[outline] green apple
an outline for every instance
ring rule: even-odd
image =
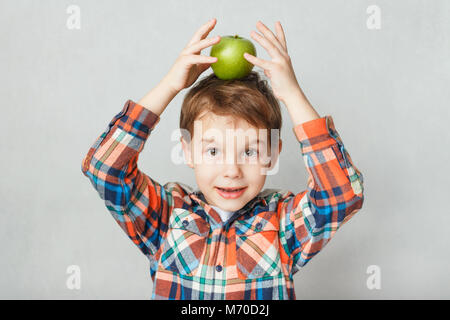
[[[212,46],[210,56],[218,58],[217,62],[211,64],[214,73],[218,78],[223,80],[238,79],[247,76],[253,68],[255,66],[246,60],[243,55],[246,52],[256,57],[256,48],[250,40],[237,35],[233,36],[229,35],[227,36],[222,36],[220,42]]]

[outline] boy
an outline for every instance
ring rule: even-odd
[[[280,22],[276,24],[276,36],[261,21],[256,24],[262,35],[252,31],[252,37],[266,49],[273,60],[267,61],[245,54],[248,61],[262,68],[271,82],[273,93],[254,71],[244,79],[223,81],[210,74],[187,93],[181,110],[180,127],[183,131],[181,142],[188,165],[194,169],[199,190],[193,190],[182,183],[170,182],[163,186],[139,170],[136,163],[146,140],[159,121],[159,116],[177,93],[193,84],[201,73],[217,59],[200,55],[201,50],[219,41],[220,37],[205,39],[216,23],[215,18],[199,29],[161,82],[137,103],[129,100],[90,149],[82,164],[82,170],[105,201],[107,207],[120,226],[148,258],[153,282],[153,299],[295,299],[293,274],[323,248],[341,225],[347,221],[363,206],[363,176],[353,164],[334,126],[331,116],[320,117],[305,97],[296,79],[287,51],[285,38]],[[306,191],[295,194],[289,191],[262,190],[267,170],[272,168],[281,150],[281,139],[273,138],[273,132],[281,129],[281,114],[277,98],[285,103],[294,124],[293,131],[300,144],[300,149],[310,177]],[[246,138],[242,131],[254,132],[262,129],[277,129],[263,131],[258,140],[242,143],[235,148],[227,133],[234,132],[236,138]]]

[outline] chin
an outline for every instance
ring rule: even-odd
[[[231,200],[230,199],[228,203],[227,200],[223,201],[221,201],[222,206],[220,207],[227,211],[236,211],[241,209],[252,199],[240,199],[235,201]]]

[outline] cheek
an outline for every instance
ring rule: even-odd
[[[245,177],[246,181],[253,185],[258,186],[262,183],[264,183],[266,175],[262,174],[263,170],[263,167],[258,165],[253,165],[255,166],[248,166],[245,170]]]
[[[198,183],[203,185],[212,183],[217,175],[217,173],[214,167],[214,166],[207,165],[203,165],[199,164],[194,167],[194,169],[196,177]]]

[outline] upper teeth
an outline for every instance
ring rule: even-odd
[[[239,190],[241,189],[225,189],[221,188],[222,190],[230,192]]]

